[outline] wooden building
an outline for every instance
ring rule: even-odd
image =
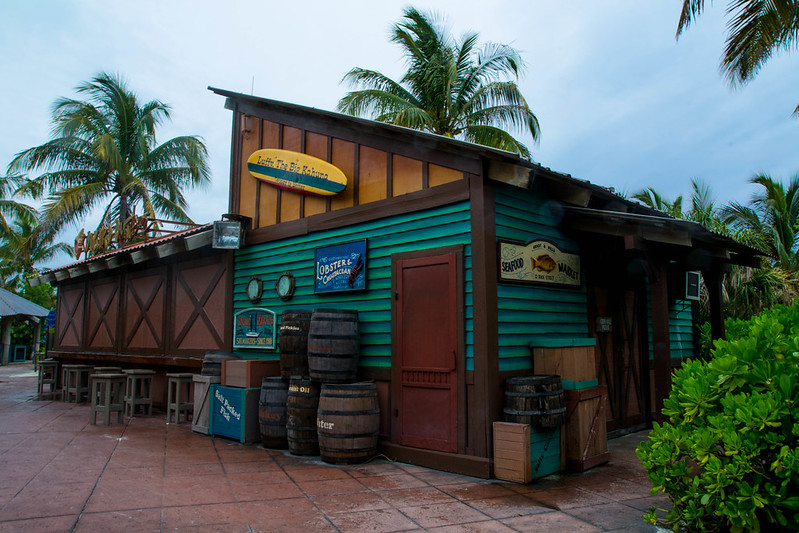
[[[550,371],[552,363],[563,366],[564,380],[575,390],[607,390],[606,430],[622,432],[650,424],[667,394],[672,366],[694,353],[693,317],[686,289],[686,272],[700,272],[709,291],[714,335],[722,336],[721,279],[730,264],[757,264],[756,251],[694,223],[678,220],[617,196],[613,191],[551,170],[508,153],[444,137],[347,116],[212,88],[232,112],[229,217],[248,220],[243,246],[234,252],[213,249],[209,225],[152,242],[105,253],[46,273],[38,279],[59,287],[54,355],[67,362],[84,361],[197,371],[206,350],[233,351],[246,358],[277,359],[277,342],[255,348],[237,346],[234,319],[254,307],[275,314],[275,330],[285,310],[325,308],[358,310],[360,334],[359,379],[376,380],[381,410],[381,451],[391,458],[484,477],[491,476],[492,422],[502,420],[505,379]],[[275,187],[253,176],[247,162],[254,153],[268,148],[309,155],[336,166],[346,178],[346,188],[330,197],[305,195]],[[320,256],[343,246],[360,250],[359,283],[331,291],[318,281]]]
[[[619,197],[610,190],[556,172],[501,151],[376,122],[212,88],[233,114],[229,212],[252,219],[245,246],[234,253],[232,303],[234,314],[253,306],[245,290],[254,277],[265,287],[258,305],[280,314],[287,309],[342,308],[359,310],[361,338],[360,377],[377,381],[381,401],[381,450],[392,458],[482,476],[491,475],[492,422],[502,420],[505,378],[534,372],[532,351],[551,350],[585,366],[608,391],[607,429],[618,432],[650,423],[668,393],[671,367],[694,352],[691,304],[685,299],[686,271],[700,271],[710,292],[714,335],[722,336],[720,280],[730,263],[757,264],[756,251],[694,223],[678,220]],[[256,179],[248,169],[248,158],[261,149],[278,149],[310,155],[333,164],[347,176],[346,189],[325,198],[282,190]],[[315,267],[318,250],[354,242],[365,248],[365,287],[358,291],[323,292],[318,290]],[[546,249],[556,262],[518,266],[532,272],[538,283],[514,280],[511,262],[502,261],[526,246]],[[272,288],[283,273],[295,284],[292,296],[281,298]],[[250,357],[278,357],[274,351],[249,350]]]
[[[53,349],[47,354],[65,363],[72,363],[154,369],[157,373],[153,395],[156,403],[164,403],[164,375],[168,372],[199,372],[207,350],[231,351],[232,328],[230,291],[232,282],[233,258],[230,250],[216,250],[211,247],[212,226],[205,225],[116,250],[105,252],[47,272],[32,280],[32,284],[48,282],[56,286],[58,291]]]

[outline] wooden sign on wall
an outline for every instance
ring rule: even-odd
[[[498,241],[498,266],[499,280],[505,282],[534,283],[573,287],[581,286],[580,255],[563,252],[554,242],[540,239],[531,241],[525,244],[502,240]]]

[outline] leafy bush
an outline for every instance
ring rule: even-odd
[[[799,531],[799,385],[799,308],[791,306],[751,319],[740,338],[716,342],[712,360],[689,360],[674,374],[671,393],[664,403],[663,413],[669,420],[661,425],[656,423],[647,440],[636,451],[649,474],[653,495],[661,491],[668,495],[673,506],[664,519],[659,521],[654,508],[647,515],[646,520],[667,525],[676,531]]]

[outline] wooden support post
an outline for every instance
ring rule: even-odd
[[[669,310],[667,272],[666,263],[661,260],[653,260],[652,264],[654,276],[650,280],[650,291],[654,369],[655,406],[654,407],[656,421],[661,422],[665,419],[661,413],[664,399],[669,395],[671,380],[671,367],[669,337]]]
[[[712,340],[725,338],[723,306],[723,272],[718,267],[702,271],[705,285],[708,291],[711,331],[711,336]]]

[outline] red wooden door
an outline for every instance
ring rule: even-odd
[[[397,317],[396,353],[398,366],[397,409],[397,436],[399,444],[427,449],[450,452],[457,452],[457,412],[458,384],[456,366],[458,359],[457,288],[456,253],[435,256],[400,260],[397,264],[396,293]]]

